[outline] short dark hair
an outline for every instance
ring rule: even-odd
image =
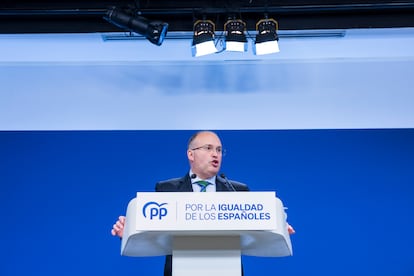
[[[190,149],[190,146],[192,142],[196,139],[199,134],[208,132],[211,133],[215,133],[215,132],[208,130],[200,130],[202,131],[198,131],[191,136],[188,141],[188,149]]]
[[[188,149],[190,149],[190,146],[191,144],[201,132],[202,132],[204,131],[199,131],[195,133],[189,138],[188,143]]]

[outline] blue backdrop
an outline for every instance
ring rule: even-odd
[[[224,158],[222,170],[229,178],[247,183],[252,191],[275,191],[288,208],[289,221],[298,232],[292,236],[294,256],[281,258],[243,257],[245,275],[414,275],[414,221],[414,129],[389,129],[385,130],[296,130],[218,131],[228,154]],[[0,132],[0,211],[2,221],[0,229],[1,255],[0,275],[162,275],[164,257],[134,258],[120,256],[120,241],[110,235],[110,230],[118,215],[124,214],[128,201],[139,191],[152,191],[157,180],[183,176],[188,170],[186,155],[187,140],[194,131],[27,131],[23,132]]]

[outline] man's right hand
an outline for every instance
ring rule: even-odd
[[[113,226],[112,231],[111,229],[111,233],[113,236],[117,236],[121,238],[122,238],[123,234],[124,228],[126,217],[124,216],[119,216],[118,220],[116,222]]]

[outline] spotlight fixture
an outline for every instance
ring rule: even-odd
[[[129,11],[124,10],[114,7],[109,9],[104,16],[104,19],[113,24],[121,28],[126,29],[132,32],[135,32],[146,37],[150,42],[158,46],[161,45],[166,35],[168,28],[168,23],[163,22],[159,21],[150,21],[146,18],[133,13]]]
[[[215,34],[215,25],[212,21],[208,20],[197,20],[194,24],[193,28],[194,28],[193,34],[192,49],[192,56],[197,57],[214,53],[218,51],[216,47],[214,38]]]
[[[254,47],[254,51],[255,55],[261,55],[273,53],[276,53],[280,51],[278,43],[279,39],[277,33],[278,28],[278,24],[276,20],[265,18],[267,19],[262,19],[258,21],[256,25],[256,29],[257,33]]]
[[[230,19],[225,23],[224,28],[224,30],[226,34],[225,41],[225,50],[228,51],[246,52],[247,50],[247,41],[245,33],[246,27],[246,23],[241,20],[231,19]]]

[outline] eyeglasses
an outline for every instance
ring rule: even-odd
[[[191,149],[192,150],[197,150],[202,149],[208,152],[213,152],[213,150],[215,150],[217,154],[222,154],[220,155],[224,156],[226,152],[226,150],[221,147],[218,147],[214,148],[214,146],[209,144],[207,144],[205,145]]]

